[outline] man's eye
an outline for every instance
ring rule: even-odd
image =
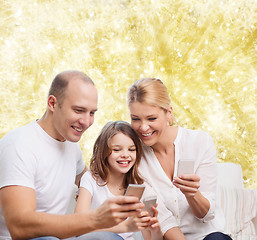
[[[80,109],[75,109],[74,111],[78,113],[81,113],[83,111]]]
[[[90,116],[94,116],[95,114],[95,112],[90,112]]]

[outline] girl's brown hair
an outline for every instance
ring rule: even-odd
[[[98,185],[100,185],[101,179],[105,182],[104,184],[105,186],[108,182],[110,174],[108,159],[111,153],[111,150],[109,146],[109,142],[112,137],[118,133],[122,133],[127,136],[131,138],[135,145],[136,149],[136,159],[135,163],[131,169],[126,173],[123,184],[123,188],[127,188],[128,184],[132,183],[133,184],[142,184],[143,180],[138,171],[138,167],[141,159],[142,151],[142,147],[140,139],[132,128],[130,124],[124,121],[117,121],[113,122],[108,122],[103,128],[95,142],[93,149],[93,153],[92,157],[90,161],[90,168],[92,175],[96,180]]]

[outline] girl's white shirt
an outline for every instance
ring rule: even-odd
[[[90,193],[92,197],[91,202],[91,210],[98,208],[105,200],[111,198],[115,197],[109,190],[107,186],[108,185],[100,186],[98,185],[95,180],[92,176],[91,171],[87,171],[81,178],[80,187],[82,187],[88,190]],[[134,240],[133,236],[133,232],[129,232],[127,233],[120,233],[119,235],[125,240]],[[98,182],[103,185],[104,183],[104,181]]]
[[[99,181],[99,186],[96,182],[91,173],[91,171],[87,171],[81,178],[80,187],[87,189],[90,193],[92,197],[91,202],[91,209],[95,209],[99,207],[106,199],[110,198],[115,197],[110,191],[107,186],[108,185],[104,185],[105,181]],[[157,210],[163,212],[168,212],[162,217],[160,219],[158,215],[158,219],[160,223],[161,224],[165,224],[165,222],[174,222],[175,224],[175,219],[172,212],[168,211],[168,210],[160,200],[159,202],[159,198],[151,186],[146,182],[143,184],[145,185],[145,189],[141,199],[142,202],[144,198],[152,196],[157,196],[157,204],[158,202]],[[133,232],[130,232],[126,233],[120,233],[119,235],[123,237],[126,240],[134,240],[133,236]]]

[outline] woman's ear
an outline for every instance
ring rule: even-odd
[[[173,114],[173,110],[171,106],[167,112],[167,119],[168,125],[172,126],[173,124],[174,118]]]
[[[57,100],[55,96],[51,95],[48,97],[48,103],[47,101],[48,105],[48,109],[52,112],[54,112],[57,102]]]
[[[173,111],[172,107],[170,107],[167,113],[170,121],[170,119],[171,119],[173,115]]]

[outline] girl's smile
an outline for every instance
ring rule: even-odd
[[[126,174],[131,168],[134,164],[136,159],[136,147],[132,139],[126,135],[120,132],[113,136],[110,141],[109,144],[110,150],[111,148],[111,153],[109,157],[108,158],[108,162],[112,173],[119,173]]]

